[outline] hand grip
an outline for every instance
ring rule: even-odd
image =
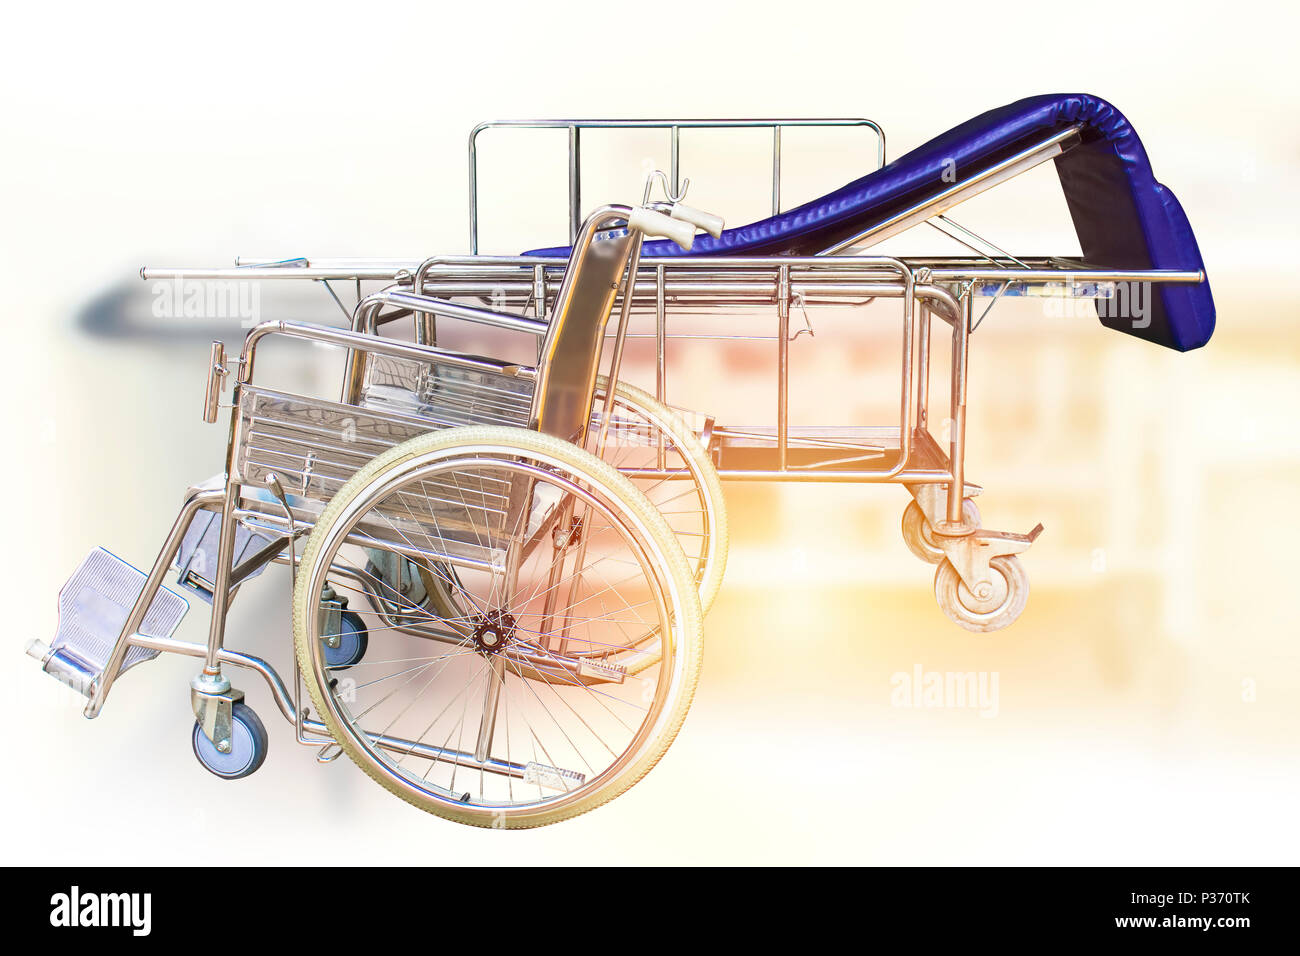
[[[670,239],[685,251],[692,247],[694,235],[694,226],[688,222],[673,219],[657,211],[638,206],[631,213],[628,220],[629,228],[640,231],[647,236],[657,236]]]
[[[203,420],[207,423],[215,423],[218,418],[219,401],[227,373],[224,344],[220,341],[213,341],[211,348],[211,357],[207,377],[203,416]]]
[[[700,210],[679,203],[674,205],[670,214],[672,218],[684,221],[718,239],[725,226],[723,218],[704,211]]]

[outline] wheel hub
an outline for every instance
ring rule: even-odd
[[[477,618],[472,637],[479,651],[489,655],[499,652],[513,641],[515,621],[512,615],[505,611],[494,609]]]
[[[981,582],[972,589],[961,583],[958,588],[959,599],[971,611],[977,613],[990,613],[997,610],[1006,602],[1009,592],[1007,580],[995,569],[990,569],[991,580]]]

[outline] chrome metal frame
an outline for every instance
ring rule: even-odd
[[[1005,159],[957,182],[936,196],[926,199],[851,237],[834,244],[823,251],[822,255],[835,255],[854,249],[864,249],[943,213],[952,207],[1063,153],[1080,142],[1082,125],[1076,124],[1053,134]]]
[[[224,379],[234,373],[235,397],[224,481],[191,489],[149,573],[101,676],[90,688],[86,717],[98,714],[131,646],[184,654],[205,661],[195,693],[215,699],[230,691],[220,678],[223,664],[249,668],[264,678],[281,713],[295,726],[299,741],[330,750],[324,724],[304,718],[296,669],[293,692],[265,660],[224,648],[225,617],[232,590],[250,569],[232,567],[233,530],[242,521],[279,531],[287,547],[262,549],[263,559],[294,564],[293,538],[309,527],[313,514],[297,510],[277,479],[273,486],[284,513],[251,502],[245,492],[241,396],[260,394],[253,383],[256,346],[270,336],[294,337],[348,350],[340,409],[359,406],[372,355],[515,380],[533,390],[528,424],[572,438],[588,421],[603,336],[615,338],[608,396],[614,395],[624,341],[636,333],[655,339],[655,397],[668,404],[667,341],[676,338],[761,339],[776,343],[777,391],[773,425],[726,425],[706,420],[702,435],[724,480],[901,483],[911,492],[963,582],[975,592],[988,581],[990,559],[1027,549],[1041,528],[1024,535],[990,531],[966,523],[962,500],[980,489],[965,480],[965,453],[970,341],[987,311],[1004,294],[1057,287],[1069,294],[1093,295],[1109,282],[1196,283],[1205,280],[1202,271],[1098,269],[1073,259],[1013,256],[944,216],[954,205],[1070,149],[1080,140],[1078,126],[1055,133],[938,194],[812,256],[671,257],[640,261],[640,235],[626,242],[613,284],[606,273],[591,289],[575,288],[579,263],[599,233],[626,222],[628,206],[602,206],[581,229],[581,131],[589,129],[664,129],[671,136],[670,196],[680,194],[680,134],[685,129],[764,128],[772,129],[772,209],[781,211],[781,129],[789,127],[867,127],[878,135],[877,164],[885,163],[884,131],[868,119],[768,120],[532,120],[483,123],[469,137],[470,247],[478,248],[477,139],[490,128],[565,129],[569,138],[569,227],[574,259],[457,255],[415,259],[351,259],[237,260],[235,269],[141,269],[142,278],[354,281],[359,300],[348,329],[266,321],[249,332],[238,361],[228,368],[223,348],[212,351],[203,415],[214,421]],[[791,310],[811,305],[863,306],[887,298],[899,300],[900,390],[896,424],[842,428],[793,426],[790,421],[790,342],[808,328],[791,330]],[[208,639],[205,644],[142,635],[137,631],[176,554],[191,519],[201,509],[220,513],[220,549]],[[460,353],[437,346],[437,319],[466,322],[533,337],[539,359],[533,367]],[[918,258],[848,255],[926,221],[974,251],[975,257]],[[944,449],[929,429],[934,318],[950,327],[949,442]],[[693,310],[725,313],[772,308],[773,326],[761,336],[681,332],[674,324]],[[586,394],[586,407],[547,418],[557,375],[568,392]],[[382,326],[405,316],[414,320],[414,343],[384,337]],[[653,317],[653,332],[630,333],[632,315]],[[661,468],[637,471],[633,477],[676,478],[681,474]],[[576,296],[585,317],[572,327],[565,318]],[[381,281],[386,287],[362,298],[361,281]],[[369,591],[364,571],[337,567]],[[973,313],[976,297],[991,299],[978,320]],[[615,305],[620,318],[613,332],[605,327]],[[376,612],[384,614],[382,596],[371,595]]]
[[[309,427],[321,416],[345,414],[363,417],[359,405],[369,357],[377,355],[528,383],[530,398],[528,417],[519,423],[579,441],[590,415],[605,326],[625,275],[634,275],[641,234],[637,231],[601,245],[601,254],[587,257],[601,231],[627,223],[631,207],[610,205],[590,216],[566,268],[550,322],[543,322],[447,302],[390,288],[357,304],[353,331],[281,321],[262,322],[247,334],[237,363],[225,476],[220,482],[191,490],[116,640],[103,674],[87,688],[86,717],[97,716],[131,647],[170,651],[204,658],[204,667],[192,684],[195,714],[219,748],[228,741],[230,706],[239,696],[222,673],[223,663],[252,668],[266,680],[282,713],[295,725],[298,741],[328,748],[329,740],[313,738],[325,725],[307,720],[300,704],[301,677],[296,664],[293,694],[265,661],[224,648],[225,620],[235,587],[251,569],[233,567],[235,528],[243,521],[280,534],[280,546],[263,548],[258,554],[265,563],[280,559],[286,548],[296,575],[293,539],[310,527],[315,513],[297,511],[277,471],[284,471],[284,439],[258,438],[256,454],[249,441],[259,399],[299,404],[303,412],[286,414],[285,428],[294,429],[294,414],[303,414],[308,436],[320,429]],[[207,645],[140,634],[139,628],[195,514],[203,508],[219,513],[219,540]],[[254,384],[257,346],[269,336],[291,337],[346,349],[343,404],[339,405],[272,392]],[[417,317],[417,332],[438,315],[539,335],[543,360],[534,368],[446,350],[424,341],[405,343],[374,334],[384,307]],[[363,414],[382,421],[387,444],[430,430],[430,421],[369,408]],[[222,385],[229,374],[223,346],[213,343],[202,417],[214,421]],[[245,502],[244,485],[258,477],[269,486],[282,507],[282,518]],[[548,536],[558,513],[529,533],[529,540],[512,545],[504,560],[510,565]],[[287,470],[298,478],[297,492],[306,497],[317,476],[308,470],[315,457],[309,453],[304,468]],[[526,667],[565,667],[563,648],[546,661],[523,661]],[[448,552],[443,560],[480,567],[474,558]],[[367,594],[364,571],[338,569],[362,583]],[[406,548],[396,542],[372,542],[403,554]],[[257,461],[257,454],[281,457],[279,465]],[[383,600],[375,593],[370,602],[383,615]],[[363,461],[331,465],[332,469],[358,467]],[[575,393],[584,392],[585,401],[572,408]],[[581,665],[574,661],[572,673],[581,677]],[[392,741],[392,746],[411,746],[411,741]]]
[[[670,169],[668,177],[673,195],[679,195],[682,183],[680,157],[681,131],[689,129],[770,129],[772,133],[772,174],[771,179],[772,215],[781,213],[781,184],[782,130],[786,128],[869,128],[877,138],[876,169],[885,165],[885,133],[876,122],[863,118],[832,118],[810,119],[771,118],[767,119],[655,119],[637,120],[591,119],[505,120],[480,123],[470,132],[468,141],[470,254],[478,254],[478,173],[477,140],[488,129],[564,129],[568,135],[568,165],[569,243],[576,242],[581,218],[581,134],[584,129],[661,129],[670,131]]]

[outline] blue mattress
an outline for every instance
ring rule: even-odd
[[[1204,270],[1204,265],[1191,227],[1174,193],[1156,180],[1141,141],[1124,116],[1105,100],[1085,94],[1047,94],[1026,98],[982,114],[938,136],[887,165],[824,196],[767,219],[724,231],[719,238],[697,236],[690,256],[747,255],[814,255],[941,191],[962,180],[1070,125],[1083,124],[1082,143],[1054,159],[1086,265],[1103,268]],[[1194,285],[1158,285],[1154,293],[1122,297],[1131,315],[1098,306],[1103,325],[1183,352],[1206,344],[1216,321],[1209,281]],[[681,256],[681,249],[667,240],[645,242],[642,257]],[[526,252],[532,256],[568,256],[569,247],[554,247]]]

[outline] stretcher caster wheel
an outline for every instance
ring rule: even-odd
[[[328,642],[323,645],[324,657],[327,668],[334,670],[341,670],[358,663],[363,659],[368,647],[368,630],[363,619],[357,613],[350,611],[343,611],[340,616],[341,630],[338,647],[332,647]]]
[[[991,584],[988,595],[976,595],[962,581],[955,567],[946,558],[938,564],[935,579],[935,593],[938,604],[950,619],[967,630],[978,632],[989,632],[1004,628],[1016,620],[1025,608],[1029,591],[1028,578],[1018,558],[1013,555],[995,557],[990,560]]]
[[[916,557],[930,564],[937,564],[944,559],[944,552],[936,542],[928,521],[918,503],[914,500],[907,505],[902,518],[902,535],[909,549]],[[981,516],[977,505],[972,499],[966,498],[963,502],[963,514],[966,522],[980,527]]]
[[[266,730],[254,711],[242,702],[233,704],[232,717],[231,750],[223,754],[206,735],[196,720],[192,734],[193,750],[200,763],[213,774],[224,779],[237,779],[251,775],[263,764],[268,750],[269,742]]]

